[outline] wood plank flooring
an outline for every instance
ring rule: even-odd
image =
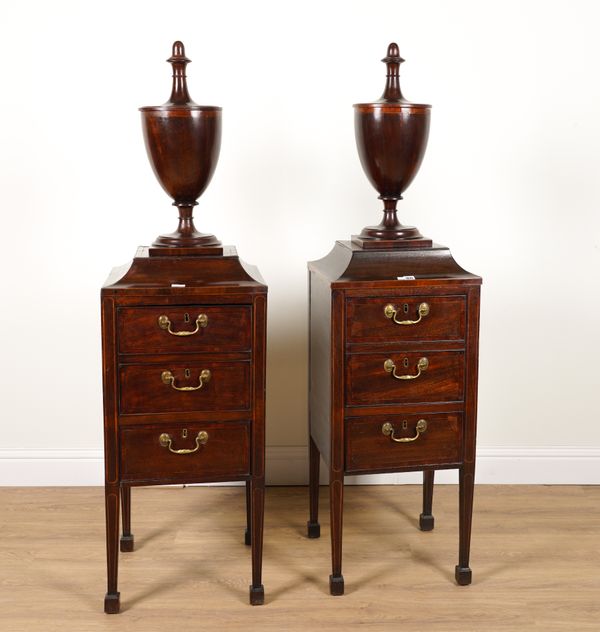
[[[174,631],[200,630],[213,631],[374,630],[476,632],[539,630],[544,632],[600,630],[600,487],[566,486],[477,486],[471,558],[473,585],[456,587],[453,576],[457,553],[457,486],[439,485],[434,494],[435,530],[423,534],[417,526],[421,494],[418,486],[348,486],[345,494],[344,553],[345,596],[332,598],[328,593],[330,558],[327,488],[321,488],[321,539],[309,541],[305,536],[309,493],[303,487],[267,488],[263,579],[267,596],[264,607],[249,607],[250,554],[243,542],[245,522],[244,487],[133,488],[132,526],[137,550],[120,556],[120,584],[122,613],[104,616],[105,568],[103,489],[97,488],[0,488],[0,628],[1,632]]]

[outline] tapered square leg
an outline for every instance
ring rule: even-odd
[[[122,533],[120,541],[120,552],[132,552],[134,549],[134,537],[131,531],[131,487],[127,485],[122,485],[121,490],[122,527]]]
[[[472,573],[469,564],[472,518],[474,487],[474,463],[469,463],[460,468],[459,473],[459,563],[455,569],[455,576],[456,580],[459,585],[467,585],[471,583],[472,577]]]
[[[246,501],[246,527],[245,531],[244,538],[245,545],[250,546],[251,544],[251,490],[250,481],[246,481],[245,487]]]
[[[309,496],[310,518],[307,524],[307,532],[308,538],[320,538],[320,525],[318,521],[319,485],[320,463],[320,453],[311,436],[309,438]]]
[[[120,606],[120,596],[117,589],[118,577],[119,533],[119,500],[120,490],[118,484],[105,486],[105,507],[106,529],[107,573],[107,592],[104,603],[104,611],[108,614],[115,614],[119,612]]]
[[[343,520],[343,499],[344,481],[343,472],[334,470],[330,468],[330,503],[331,525],[332,565],[332,573],[330,577],[330,593],[333,595],[342,595],[344,592],[344,580],[342,574],[342,542]]]
[[[262,562],[263,540],[264,502],[264,477],[253,477],[250,482],[251,516],[251,538],[252,560],[252,583],[250,587],[250,605],[262,605],[264,602],[264,587],[262,583]]]
[[[419,522],[420,529],[423,531],[429,531],[434,529],[434,517],[432,514],[432,507],[434,483],[434,470],[423,471],[423,510],[420,515]]]

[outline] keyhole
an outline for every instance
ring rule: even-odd
[[[185,313],[184,316],[184,321],[185,323],[189,323],[190,322],[190,318],[189,313]]]
[[[190,378],[191,373],[190,370],[191,369],[185,369],[184,372],[184,374],[186,378]]]
[[[405,430],[407,429],[408,424],[407,420],[403,420],[402,423],[402,429]]]
[[[409,361],[407,357],[406,356],[403,360],[403,366],[406,368],[408,368],[409,364]]]
[[[187,438],[188,433],[187,428],[184,428],[182,431],[182,437],[183,439]]]
[[[409,311],[409,305],[405,303],[403,306],[403,311],[406,315]]]

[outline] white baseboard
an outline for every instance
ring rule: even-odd
[[[491,447],[480,447],[477,452],[476,482],[480,484],[573,484],[600,485],[600,448],[560,447],[549,448]],[[82,486],[103,484],[103,450],[34,450],[0,449],[0,486]],[[307,448],[302,446],[267,446],[267,483],[271,485],[306,485],[308,478]],[[346,484],[412,484],[421,482],[420,472],[390,474],[346,477]],[[458,478],[455,470],[436,472],[436,483],[456,483]],[[321,467],[321,483],[327,483],[327,468]]]

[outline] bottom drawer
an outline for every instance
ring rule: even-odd
[[[418,466],[455,464],[461,461],[462,449],[462,413],[435,413],[361,417],[349,419],[345,425],[345,472],[350,473],[406,469],[418,469]]]
[[[121,481],[126,482],[196,482],[219,480],[235,480],[250,474],[250,430],[251,426],[249,422],[216,422],[204,423],[195,423],[122,428],[120,433],[121,443]]]

